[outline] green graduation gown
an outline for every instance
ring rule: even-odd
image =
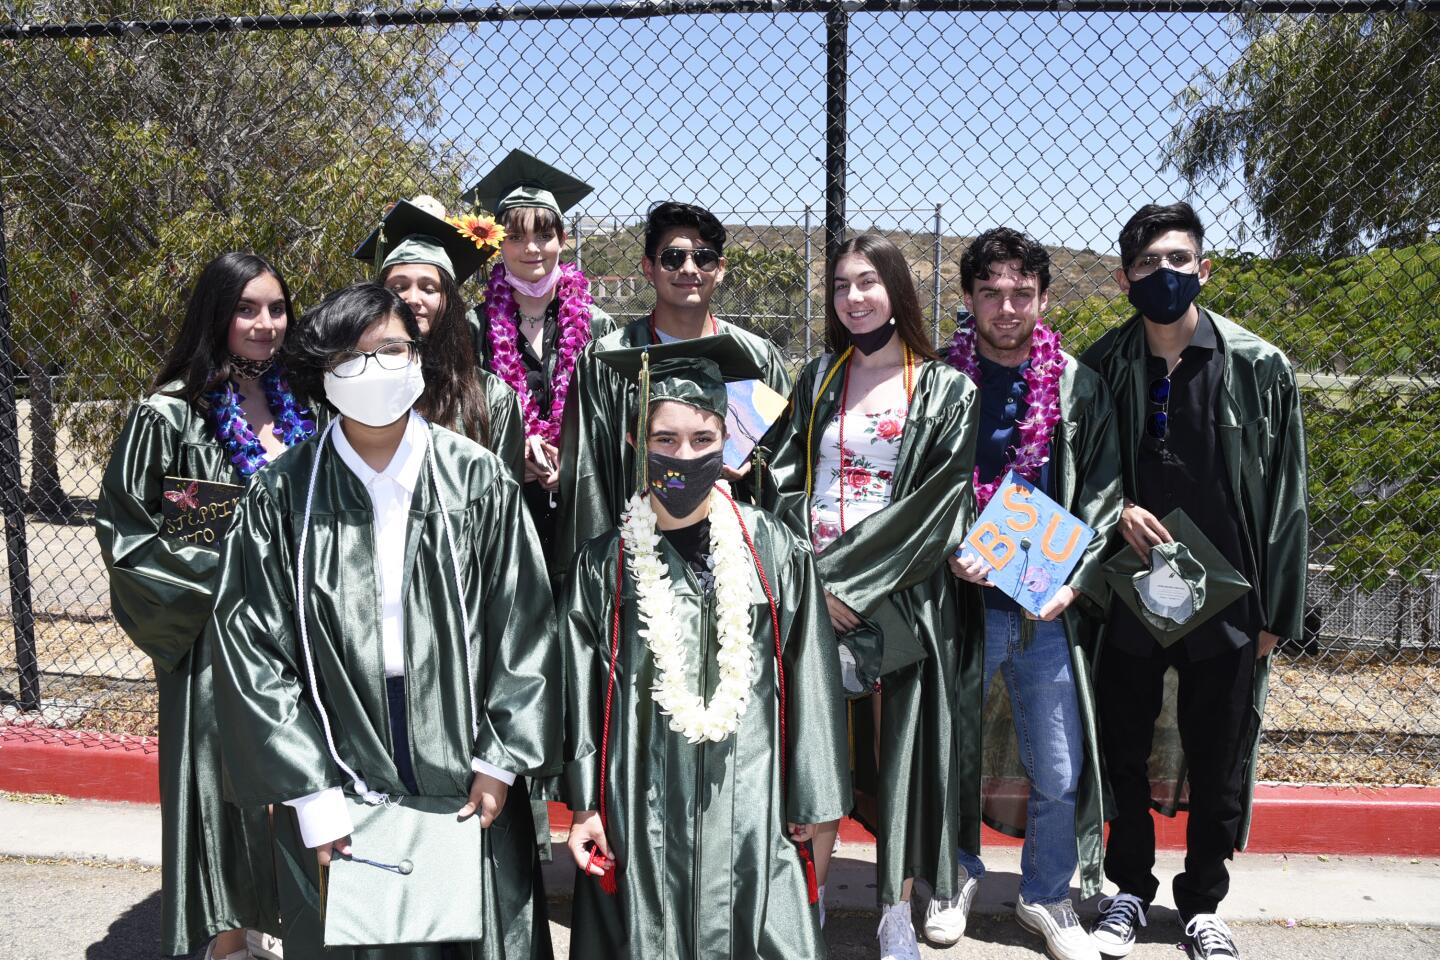
[[[115,445],[103,477],[96,517],[96,535],[110,579],[113,615],[135,644],[153,659],[159,702],[160,789],[162,812],[162,952],[165,956],[190,954],[219,932],[248,926],[278,934],[268,812],[262,807],[239,807],[225,801],[212,680],[213,639],[206,633],[221,565],[219,548],[182,543],[162,537],[161,490],[166,476],[242,485],[246,481],[231,463],[204,416],[184,400],[157,392],[135,407]]]
[[[979,841],[980,743],[979,706],[983,665],[983,615],[977,594],[962,590],[945,563],[975,519],[973,474],[979,419],[978,391],[967,378],[937,360],[920,366],[895,470],[891,504],[849,529],[816,559],[823,587],[868,621],[911,634],[925,654],[923,659],[884,676],[878,771],[870,749],[870,706],[853,710],[855,783],[863,798],[859,814],[877,830],[878,897],[882,906],[897,903],[906,877],[927,879],[942,898],[956,895],[956,847]],[[785,416],[772,428],[773,460],[760,500],[808,542],[810,536],[806,473],[819,462],[818,435],[839,410],[843,370],[816,400],[816,389],[833,359],[824,357],[810,362],[800,374]],[[813,408],[817,449],[805,448]]]
[[[457,597],[450,549],[427,462],[412,500],[404,570],[407,721],[414,774],[423,795],[462,797],[469,791],[472,756],[521,775],[482,842],[484,941],[461,946],[471,960],[513,960],[551,956],[525,777],[559,772],[562,655],[555,639],[552,601],[533,531],[521,508],[518,484],[496,457],[462,436],[431,425],[432,459],[458,546],[465,596]],[[303,606],[329,718],[341,756],[376,791],[407,794],[393,760],[386,690],[371,500],[362,483],[343,463],[329,439],[298,445],[282,462],[261,474],[240,505],[216,598],[217,700],[226,759],[240,801],[275,804],[280,900],[288,956],[319,957],[322,940],[316,854],[303,846],[294,810],[280,803],[348,783],[331,758],[306,681],[296,625],[295,555],[312,463],[320,456],[306,555],[307,584]],[[371,950],[330,950],[323,956],[372,960],[435,960],[439,944]],[[467,677],[459,603],[466,603],[472,623],[474,677]],[[476,691],[481,732],[472,741],[466,683]]]
[[[1080,595],[1062,617],[1071,652],[1071,666],[1085,741],[1084,758],[1077,798],[1076,831],[1082,898],[1097,894],[1103,879],[1103,832],[1102,777],[1093,678],[1097,634],[1108,609],[1110,595],[1101,566],[1111,552],[1122,502],[1118,445],[1113,403],[1101,377],[1069,355],[1060,383],[1061,418],[1052,437],[1049,462],[1057,502],[1097,532],[1068,582]],[[1003,682],[992,682],[984,723],[984,819],[992,828],[1022,838],[1027,821],[1028,783],[1019,754],[1007,688]]]
[[[785,823],[816,823],[838,819],[849,806],[850,787],[834,640],[810,549],[771,516],[742,503],[740,510],[760,556],[779,611],[786,695],[785,790],[781,786],[779,708],[773,625],[760,579],[752,573],[752,637],[756,671],[751,698],[736,733],[722,742],[693,745],[673,730],[653,702],[654,660],[643,641],[629,562],[625,564],[615,685],[606,758],[607,837],[619,864],[619,892],[608,896],[595,878],[577,873],[570,956],[575,960],[720,960],[727,957],[795,960],[825,956],[817,909],[809,903],[805,870]],[[618,529],[583,546],[569,575],[560,623],[567,656],[567,758],[561,791],[571,810],[599,810],[599,777],[617,576]],[[710,698],[718,681],[715,597],[704,597],[688,565],[662,536],[658,548],[668,567],[679,611],[696,652],[692,688]]]
[[[477,374],[484,392],[487,411],[489,418],[489,443],[486,447],[498,457],[509,470],[518,483],[524,481],[523,467],[525,440],[524,423],[517,394],[497,376],[483,369],[477,369]]]
[[[1307,463],[1299,393],[1290,363],[1278,348],[1212,310],[1211,316],[1222,357],[1222,382],[1217,403],[1221,455],[1239,512],[1265,628],[1285,640],[1302,638],[1308,551]],[[1143,319],[1138,315],[1105,335],[1080,357],[1083,363],[1099,372],[1108,384],[1116,407],[1123,489],[1128,498],[1137,492],[1137,457],[1147,411],[1147,349]],[[1166,709],[1157,728],[1149,775],[1157,786],[1156,805],[1169,814],[1181,806],[1184,766],[1172,710]],[[1258,748],[1268,686],[1269,658],[1257,662],[1253,687],[1255,734],[1247,759],[1242,798],[1244,813],[1236,849],[1247,844]],[[1096,670],[1103,670],[1103,643]]]
[[[578,359],[562,427],[560,506],[554,562],[557,569],[568,570],[574,555],[585,542],[616,527],[635,485],[634,450],[629,438],[635,428],[639,388],[594,356],[598,351],[637,347],[652,344],[649,316],[635,321],[588,346]],[[768,386],[783,396],[790,393],[790,377],[782,353],[769,341],[725,321],[717,320],[718,332],[729,334],[754,356]],[[747,482],[734,485],[737,498],[749,502],[756,472],[763,471],[763,449],[756,447],[756,463]]]

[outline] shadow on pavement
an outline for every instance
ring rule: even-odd
[[[160,942],[161,894],[157,891],[129,908],[111,923],[103,939],[91,944],[85,952],[85,960],[153,960],[156,956],[156,946]]]

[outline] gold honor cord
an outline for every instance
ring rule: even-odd
[[[813,431],[819,399],[839,371],[854,351],[853,343],[839,357],[826,374],[814,398],[807,428],[806,441],[806,483],[805,488],[807,503],[813,492],[813,478],[814,456]]]

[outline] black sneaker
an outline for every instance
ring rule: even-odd
[[[1191,918],[1185,927],[1185,933],[1188,939],[1187,947],[1192,960],[1238,960],[1240,955],[1231,933],[1225,923],[1216,914],[1198,914]]]
[[[1136,942],[1137,928],[1147,924],[1146,905],[1138,898],[1130,894],[1120,893],[1112,897],[1102,899],[1099,903],[1100,916],[1092,932],[1092,938],[1100,952],[1106,956],[1118,958],[1128,956],[1134,948]]]

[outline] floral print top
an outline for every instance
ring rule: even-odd
[[[907,412],[903,407],[877,413],[838,413],[826,427],[819,444],[820,452],[815,472],[815,489],[810,502],[811,540],[818,555],[842,535],[841,498],[843,481],[844,530],[890,504],[894,475],[904,431]],[[840,451],[841,420],[844,416],[845,454],[845,475],[842,479]]]

